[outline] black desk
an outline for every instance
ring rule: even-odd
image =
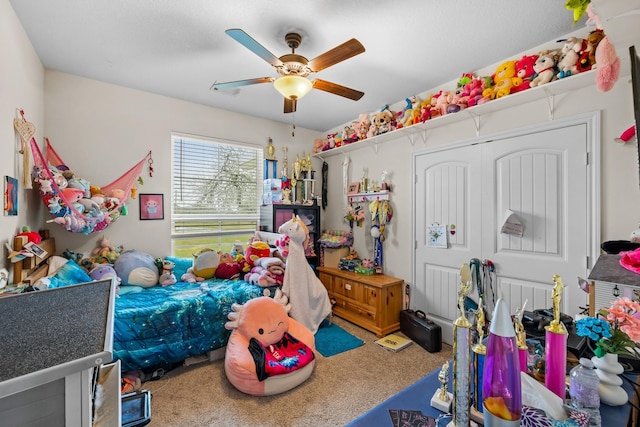
[[[439,386],[438,376],[439,368],[385,401],[346,425],[352,427],[391,427],[392,423],[389,413],[390,409],[405,410],[420,410],[424,414],[436,418],[443,413],[430,406],[431,397]],[[628,404],[622,406],[614,407],[602,404],[600,409],[603,425],[612,426],[626,426],[632,407]],[[445,426],[450,422],[452,418],[443,418],[438,425]],[[624,387],[628,393],[632,392],[631,386],[625,380]],[[450,374],[450,382],[448,390],[452,391]]]

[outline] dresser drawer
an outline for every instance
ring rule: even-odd
[[[339,277],[334,277],[332,281],[332,292],[337,295],[341,295],[348,298],[358,301],[363,301],[363,284]]]
[[[338,295],[334,294],[336,302],[334,309],[337,308],[343,309],[351,315],[351,317],[355,316],[356,318],[369,323],[376,324],[378,317],[375,307],[364,306],[352,300],[344,298]]]

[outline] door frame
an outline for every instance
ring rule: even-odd
[[[413,151],[411,155],[411,170],[413,178],[411,184],[411,234],[414,238],[411,250],[411,285],[416,283],[416,181],[416,161],[417,157],[434,153],[460,148],[477,144],[491,143],[492,141],[538,133],[566,127],[584,124],[587,131],[585,136],[587,149],[587,190],[587,218],[588,230],[587,247],[588,258],[585,262],[587,271],[590,272],[600,253],[601,227],[601,132],[600,128],[601,116],[601,110],[591,112],[508,130],[440,146]],[[575,286],[572,277],[571,282],[567,279],[568,286]],[[413,286],[412,292],[418,287]]]

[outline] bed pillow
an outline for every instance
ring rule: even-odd
[[[173,272],[178,281],[181,281],[181,277],[186,273],[187,269],[193,266],[193,260],[194,259],[190,258],[165,257],[165,259],[174,263],[175,264]]]
[[[48,278],[50,282],[47,288],[55,288],[93,281],[83,268],[81,268],[74,260],[70,260],[65,263],[56,271],[54,275]]]

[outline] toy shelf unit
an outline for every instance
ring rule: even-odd
[[[309,243],[307,248],[305,248],[305,253],[310,264],[315,268],[320,264],[320,251],[319,240],[321,231],[320,214],[320,207],[316,205],[308,206],[304,205],[273,204],[271,205],[262,205],[260,208],[260,230],[277,233],[280,226],[291,219],[293,215],[298,215],[307,226],[309,231]]]

